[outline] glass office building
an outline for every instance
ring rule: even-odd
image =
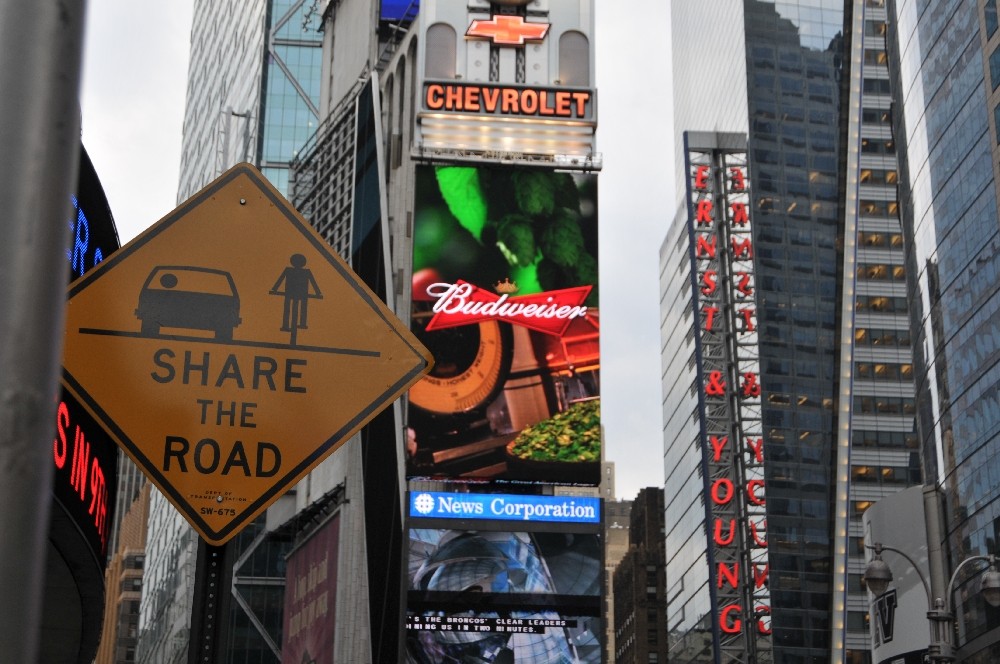
[[[1000,265],[1000,225],[997,206],[1000,166],[997,129],[1000,122],[1000,40],[996,1],[925,3],[897,0],[888,3],[889,63],[898,102],[894,108],[902,161],[901,196],[907,249],[905,267],[912,276],[909,298],[914,308],[913,325],[919,421],[918,434],[928,480],[936,480],[944,488],[947,567],[948,574],[970,555],[996,554],[1000,535],[1000,289],[996,288]],[[975,664],[1000,660],[1000,613],[980,600],[973,565],[968,565],[952,598],[957,620],[957,660]]]
[[[292,0],[197,0],[194,7],[178,198],[181,203],[238,162],[253,162],[280,191],[286,191],[288,164],[318,125],[322,36],[309,4]],[[198,537],[184,519],[158,491],[152,493],[148,530],[146,583],[143,589],[137,661],[150,664],[186,662]],[[232,541],[242,554],[243,568],[235,570],[237,603],[230,627],[233,642],[231,662],[279,662],[282,586],[285,565],[280,545],[257,546],[258,523]],[[264,579],[257,585],[247,579]]]
[[[737,13],[725,2],[673,3],[675,142],[680,174],[685,132],[728,132],[745,136],[751,196],[764,459],[771,651],[763,655],[777,662],[868,662],[867,598],[859,580],[865,564],[860,515],[876,499],[920,481],[914,426],[915,408],[903,252],[885,40],[885,9],[877,0],[772,2],[748,0]],[[681,209],[661,249],[661,272],[667,544],[668,624],[671,660],[720,662],[718,606],[712,604],[719,581],[707,549],[711,535],[703,506],[707,496],[699,434],[697,351],[692,338],[698,324],[692,311],[686,209]]]

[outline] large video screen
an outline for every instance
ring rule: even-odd
[[[597,485],[600,480],[599,317],[596,176],[536,169],[449,165],[418,167],[413,235],[412,329],[434,355],[435,369],[409,391],[407,467],[409,478],[540,482],[560,484]]]
[[[600,602],[603,554],[598,532],[501,531],[410,528],[409,537],[406,655],[407,664],[429,664],[433,662],[515,662],[519,664],[600,663],[602,624],[600,617]]]

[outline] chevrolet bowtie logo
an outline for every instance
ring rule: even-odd
[[[523,17],[514,15],[497,15],[489,20],[473,20],[466,34],[466,36],[488,38],[495,44],[504,45],[524,45],[526,40],[543,40],[551,24],[545,23],[531,23],[525,22]]]

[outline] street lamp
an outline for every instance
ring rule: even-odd
[[[916,564],[904,551],[876,542],[874,546],[865,544],[866,548],[874,550],[874,558],[867,566],[863,577],[869,590],[877,597],[885,593],[893,578],[891,570],[881,556],[883,550],[897,553],[908,561],[920,579],[927,595],[929,609],[927,613],[931,634],[928,653],[930,662],[954,662],[955,658],[951,638],[951,626],[954,618],[951,606],[951,599],[956,581],[960,570],[969,563],[980,561],[988,562],[988,566],[980,578],[980,593],[985,601],[993,607],[1000,607],[1000,572],[996,567],[996,559],[994,555],[980,556],[972,556],[962,561],[956,568],[948,584],[945,598],[932,598],[931,588]]]

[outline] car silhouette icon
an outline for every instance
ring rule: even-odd
[[[232,276],[226,271],[209,268],[190,266],[158,266],[153,269],[143,285],[135,315],[141,322],[141,336],[159,336],[163,327],[213,331],[215,340],[232,341],[234,329],[241,323],[239,296]]]

